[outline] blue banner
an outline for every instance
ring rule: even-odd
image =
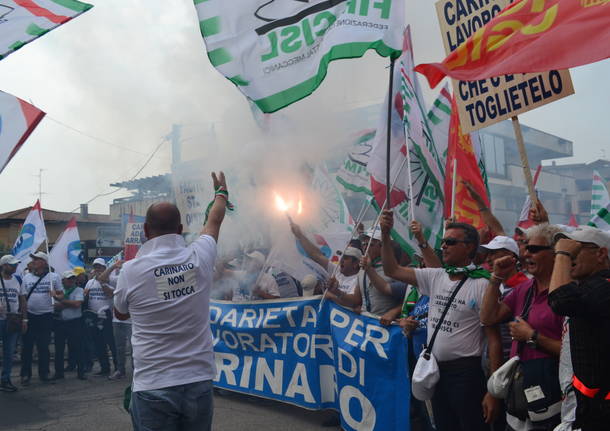
[[[217,370],[215,385],[221,388],[289,403],[309,409],[333,409],[340,412],[343,429],[363,431],[384,430],[409,431],[410,385],[407,364],[407,344],[399,326],[382,326],[378,319],[357,314],[326,300],[319,311],[320,296],[309,299],[255,301],[247,303],[233,303],[225,301],[212,301],[210,311]]]

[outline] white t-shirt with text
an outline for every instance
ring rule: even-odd
[[[107,296],[102,287],[102,283],[95,279],[90,279],[87,283],[85,287],[85,292],[88,292],[88,305],[87,309],[93,312],[98,313],[102,310],[109,309],[112,307],[112,297]],[[111,287],[110,285],[107,286]]]
[[[338,289],[347,294],[351,294],[355,292],[358,287],[358,281],[360,272],[350,276],[347,276],[341,273],[339,267],[335,273],[335,268],[337,264],[329,262],[327,269],[329,275],[335,274],[335,277],[338,283]]]
[[[482,356],[485,343],[484,333],[479,314],[488,281],[484,278],[474,279],[468,278],[454,299],[433,345],[432,352],[438,361],[447,361],[467,357]],[[448,300],[460,281],[451,281],[444,268],[428,268],[424,269],[415,269],[419,294],[429,296],[428,343],[430,340]]]
[[[56,273],[50,272],[44,275],[33,291],[27,303],[27,312],[36,315],[40,315],[53,312],[53,299],[51,295],[51,290],[58,291],[63,291],[63,287],[61,281],[61,277]],[[23,278],[23,284],[24,294],[27,296],[32,288],[40,278],[32,273],[26,273]]]
[[[114,306],[121,313],[130,313],[132,321],[132,340],[134,365],[133,392],[158,389],[213,379],[215,374],[212,336],[209,317],[209,299],[217,250],[215,241],[211,236],[203,235],[188,246],[180,235],[168,233],[145,242],[134,259],[125,263],[121,271],[114,298]]]
[[[0,287],[0,320],[6,319],[6,314],[9,308],[11,313],[18,313],[19,309],[19,296],[25,295],[22,285],[14,275],[8,280],[3,278],[4,285],[6,290],[6,296],[1,284]],[[8,297],[8,304],[11,306],[7,307],[6,297]]]

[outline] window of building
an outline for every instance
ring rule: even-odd
[[[481,134],[482,148],[486,169],[488,175],[506,177],[506,166],[504,140],[502,138],[489,134]]]

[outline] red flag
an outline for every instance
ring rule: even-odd
[[[568,226],[573,227],[578,227],[578,223],[574,214],[571,214],[569,221]]]
[[[141,231],[136,226],[140,223],[136,223],[133,213],[133,208],[131,210],[128,221],[126,225],[125,233],[124,246],[124,260],[127,261],[135,258],[138,251],[142,243],[139,232]]]
[[[478,229],[484,226],[477,204],[470,196],[462,181],[469,182],[484,200],[489,207],[489,200],[486,189],[473,148],[472,140],[469,134],[462,134],[455,97],[452,97],[452,103],[445,183],[445,217],[449,217],[451,212],[451,206],[454,164],[457,160],[455,208],[455,217],[457,221],[471,224]]]
[[[446,75],[460,80],[471,81],[513,73],[542,72],[569,68],[595,62],[610,57],[610,3],[606,0],[519,0],[509,5],[499,14],[476,32],[444,59],[442,63],[420,64],[414,69],[426,76],[431,87],[435,87]]]

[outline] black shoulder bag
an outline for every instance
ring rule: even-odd
[[[0,281],[2,285],[3,292],[6,302],[7,311],[6,315],[6,319],[7,331],[13,333],[18,333],[22,331],[22,315],[18,313],[11,312],[11,309],[9,300],[7,290],[5,286],[4,279],[0,273]]]
[[[515,367],[510,386],[506,400],[507,412],[523,421],[529,418],[532,422],[543,426],[547,423],[554,423],[556,415],[560,414],[561,407],[562,393],[559,383],[559,358],[546,357],[522,361]],[[527,321],[531,308],[536,287],[532,285],[527,294],[521,318]],[[518,342],[518,356],[523,352],[524,342]]]

